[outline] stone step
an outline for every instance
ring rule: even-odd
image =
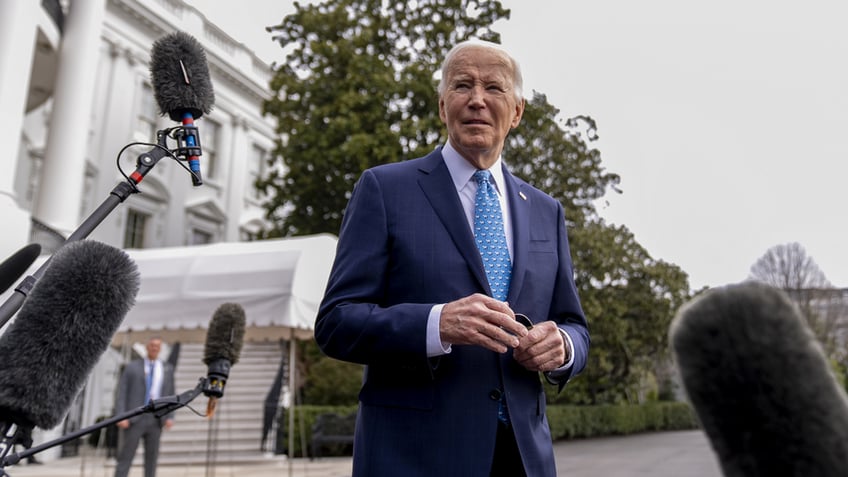
[[[264,380],[258,379],[242,380],[244,379],[228,379],[226,385],[223,389],[223,395],[219,400],[219,404],[228,401],[251,401],[264,402],[274,380],[273,377],[269,377]],[[178,379],[175,383],[176,391],[179,394],[193,389],[200,384],[199,377],[197,381],[189,382],[180,382]],[[203,398],[201,394],[197,399]]]
[[[215,416],[212,421],[185,409],[179,411],[175,424],[171,430],[163,433],[160,449],[160,464],[202,463],[207,461],[207,448],[214,449],[215,460],[231,462],[249,462],[261,457],[263,417],[266,397],[276,377],[284,353],[279,343],[263,342],[259,343],[244,343],[237,363],[233,365],[225,389],[224,395],[218,402]],[[175,375],[176,384],[179,391],[193,388],[208,371],[208,367],[203,363],[204,346],[200,344],[186,344],[181,347]],[[202,395],[189,405],[196,411],[205,414],[207,400]],[[143,455],[141,445],[138,454]]]
[[[256,449],[229,452],[218,449],[212,448],[209,453],[209,457],[207,460],[207,448],[201,449],[194,449],[182,455],[160,455],[158,462],[160,466],[195,465],[203,464],[209,462],[217,465],[230,464],[250,464],[258,462],[276,460],[284,462],[282,458],[278,456],[275,457]],[[280,476],[284,475],[281,469]]]
[[[231,363],[233,369],[270,368],[275,369],[280,365],[280,358],[279,354],[275,357],[264,359],[242,359],[235,363]],[[207,365],[200,356],[182,356],[175,369],[178,374],[186,371],[194,372],[203,371],[207,370]]]
[[[252,427],[244,427],[236,429],[230,428],[226,426],[220,426],[217,428],[210,428],[207,426],[190,433],[175,433],[176,425],[170,431],[166,431],[167,434],[171,434],[167,440],[167,445],[171,448],[178,446],[193,446],[197,441],[205,442],[216,437],[223,447],[225,443],[227,447],[234,446],[238,446],[244,448],[259,448],[258,444],[261,437],[261,428],[258,430]]]

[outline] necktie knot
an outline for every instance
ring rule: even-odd
[[[473,176],[477,183],[478,187],[483,185],[490,182],[489,181],[491,174],[488,170],[477,170]]]

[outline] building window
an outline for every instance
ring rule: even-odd
[[[218,174],[219,162],[218,145],[220,125],[214,121],[204,117],[197,125],[202,149],[202,154],[200,158],[201,172],[204,178],[215,179]]]
[[[153,90],[149,84],[144,83],[141,88],[136,128],[135,129],[135,136],[138,141],[156,143],[157,119],[157,107]]]
[[[133,249],[144,248],[146,230],[149,223],[150,215],[133,209],[128,209],[127,218],[124,236],[124,248],[129,249]]]
[[[190,237],[190,245],[200,245],[212,243],[213,239],[213,234],[203,230],[197,229],[192,229]]]
[[[258,232],[241,228],[240,231],[240,241],[246,242],[258,240],[260,238]]]
[[[213,200],[209,200],[201,203],[195,203],[187,206],[186,211],[185,245],[199,245],[218,242],[225,236],[226,232],[225,226],[227,217],[220,205]]]
[[[257,200],[261,198],[261,194],[255,185],[256,181],[261,178],[266,152],[264,149],[254,144],[251,149],[247,164],[247,169],[245,189],[245,196],[251,199]]]

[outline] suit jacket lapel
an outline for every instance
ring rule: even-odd
[[[468,263],[473,274],[481,286],[487,293],[491,294],[482,261],[471,231],[464,213],[462,205],[456,192],[449,172],[440,152],[437,150],[427,156],[425,163],[419,170],[423,173],[419,180],[419,184],[428,200],[448,232],[458,250]]]
[[[512,276],[507,301],[514,304],[522,287],[527,268],[529,237],[529,221],[531,202],[530,195],[521,190],[526,186],[514,178],[504,165],[504,176],[509,202],[512,226],[513,250]]]

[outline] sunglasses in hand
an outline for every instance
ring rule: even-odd
[[[515,317],[516,321],[517,321],[523,325],[524,325],[527,330],[531,330],[533,328],[533,324],[531,320],[525,315],[520,313],[515,313]]]

